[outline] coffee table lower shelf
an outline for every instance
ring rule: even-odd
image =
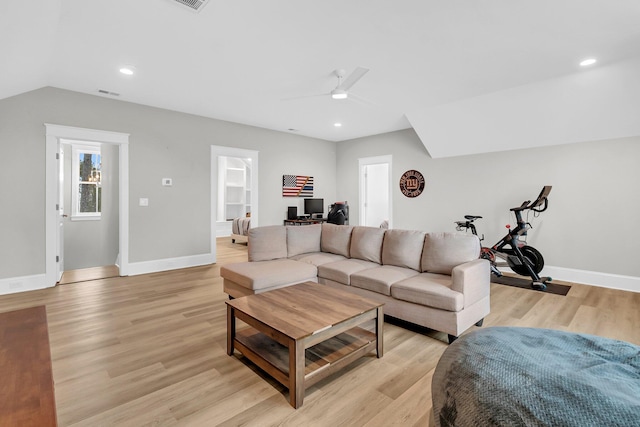
[[[305,354],[304,388],[309,387],[366,354],[375,350],[377,345],[376,334],[360,327],[353,328],[306,349]],[[250,360],[282,384],[289,387],[290,383],[290,360],[289,349],[266,335],[252,328],[247,328],[235,332],[234,347]]]

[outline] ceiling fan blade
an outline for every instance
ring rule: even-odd
[[[374,107],[378,107],[380,106],[376,103],[368,99],[356,94],[352,92],[349,92],[349,99],[352,99],[363,104]]]
[[[357,67],[342,83],[339,88],[346,91],[348,90],[359,80],[370,70],[362,67]]]
[[[329,95],[329,93],[323,93],[321,94],[306,95],[291,97],[283,98],[279,99],[282,101],[286,101],[302,99],[308,98],[319,97],[325,97]]]

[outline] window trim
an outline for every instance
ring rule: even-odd
[[[71,210],[70,221],[96,221],[101,220],[101,212],[78,212],[79,197],[78,199],[80,180],[77,172],[79,168],[79,155],[82,153],[100,155],[101,163],[102,161],[101,145],[97,144],[84,143],[82,144],[71,144],[72,151],[71,168]]]

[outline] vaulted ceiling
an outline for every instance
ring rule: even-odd
[[[597,68],[640,56],[640,2],[636,0],[447,0],[322,0],[211,0],[197,13],[172,0],[32,0],[0,2],[0,99],[49,86],[334,141],[339,141],[418,126],[421,114],[428,109],[538,82],[584,72],[578,64],[584,58],[597,57]],[[357,66],[370,69],[351,89],[352,96],[345,100],[332,100],[328,93],[339,84],[333,70],[343,69],[350,74]],[[124,65],[135,67],[135,74],[127,77],[117,71]]]

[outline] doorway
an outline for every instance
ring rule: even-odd
[[[64,268],[64,215],[62,194],[62,163],[61,149],[64,143],[87,141],[100,145],[104,144],[114,147],[114,156],[117,156],[118,165],[117,172],[118,226],[118,251],[116,263],[119,268],[119,275],[128,275],[129,263],[128,251],[129,241],[128,231],[129,227],[128,216],[129,211],[128,198],[128,152],[129,134],[80,128],[50,124],[45,124],[46,130],[46,155],[45,168],[46,188],[45,203],[46,207],[45,220],[45,271],[47,286],[53,286],[60,281]]]
[[[257,227],[259,219],[259,195],[258,190],[259,160],[258,151],[237,148],[211,145],[211,249],[215,259],[216,237],[231,236],[232,220],[237,217],[245,217],[250,214],[250,227]]]
[[[62,217],[60,267],[63,273],[59,283],[64,284],[118,276],[117,258],[119,249],[118,234],[119,207],[118,194],[119,180],[118,145],[88,141],[76,141],[60,139],[61,146],[59,159],[60,165],[60,213]]]
[[[392,166],[392,155],[382,156],[359,158],[359,223],[364,226],[381,227],[391,228],[392,224],[391,170]]]

